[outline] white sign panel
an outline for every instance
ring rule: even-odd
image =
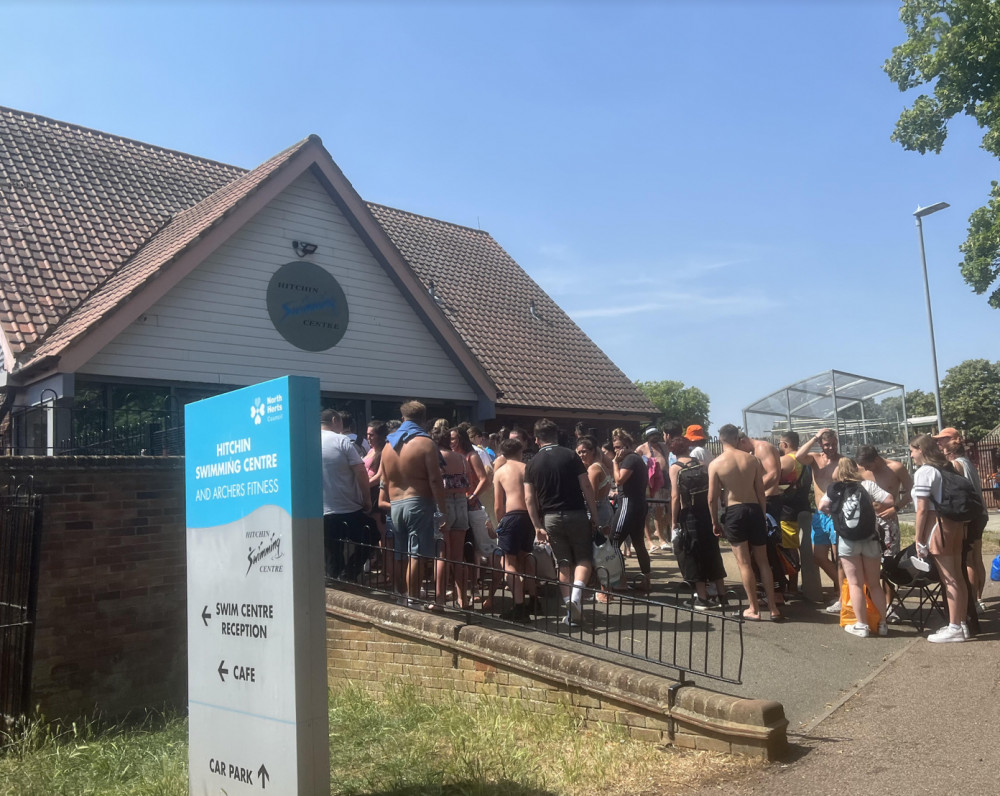
[[[287,377],[187,405],[185,415],[188,594],[190,794],[313,794],[329,792],[328,720],[318,379]]]

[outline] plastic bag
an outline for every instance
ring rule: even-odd
[[[846,577],[842,582],[841,597],[841,608],[840,623],[842,627],[856,623],[857,619],[853,608],[850,601],[850,591]],[[873,630],[877,630],[879,622],[879,617],[878,612],[873,603],[866,587],[865,589],[866,603],[867,625]]]

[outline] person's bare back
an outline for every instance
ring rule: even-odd
[[[403,444],[399,454],[389,444],[383,449],[382,464],[390,501],[402,500],[407,498],[418,497],[434,499],[436,491],[431,484],[440,485],[442,481],[437,445],[428,437],[414,437]]]
[[[721,489],[725,490],[725,506],[731,506],[742,503],[759,504],[760,500],[755,482],[761,476],[763,468],[758,459],[752,454],[737,449],[727,449],[712,461],[709,467],[709,482],[716,481]]]
[[[506,513],[516,511],[528,511],[524,493],[524,484],[525,464],[518,459],[508,459],[506,464],[502,469],[495,472],[494,478],[495,500],[495,508],[498,519],[502,518]]]

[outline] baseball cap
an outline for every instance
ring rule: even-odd
[[[689,425],[683,435],[690,441],[702,441],[707,439],[706,433],[701,425]]]
[[[934,439],[961,439],[961,433],[956,429],[952,427],[946,427],[938,434],[933,436]]]

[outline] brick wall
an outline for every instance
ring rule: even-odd
[[[786,721],[780,702],[742,699],[690,685],[680,687],[669,677],[646,673],[592,657],[584,652],[553,647],[518,634],[465,623],[457,617],[432,615],[348,592],[327,590],[328,679],[332,687],[349,682],[378,693],[393,679],[415,684],[429,693],[448,691],[470,700],[486,695],[530,701],[535,711],[569,710],[584,723],[613,724],[624,727],[633,738],[655,743],[669,743],[686,748],[719,751],[775,759],[786,750]]]
[[[71,716],[100,710],[111,716],[146,707],[179,706],[186,702],[186,572],[183,458],[125,457],[8,457],[0,459],[5,471],[19,482],[32,475],[35,493],[43,495],[40,568],[31,701],[48,717]]]

